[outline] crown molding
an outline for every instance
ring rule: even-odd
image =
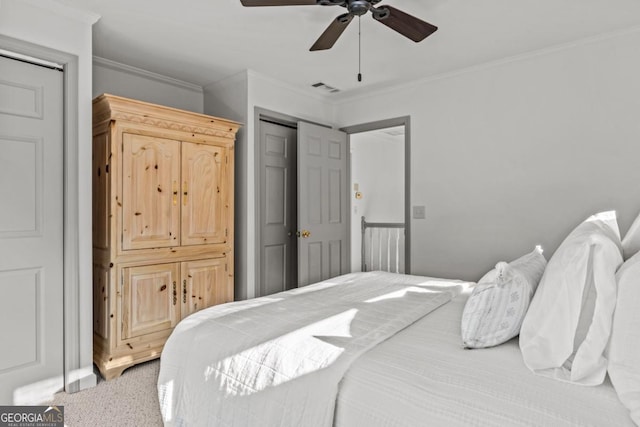
[[[636,26],[624,29],[588,37],[527,52],[522,53],[499,59],[439,74],[405,82],[390,85],[383,88],[365,93],[350,95],[346,93],[339,98],[332,101],[332,105],[336,106],[398,91],[406,90],[441,80],[452,78],[462,75],[527,60],[533,58],[597,43],[611,39],[628,35],[640,32],[640,26]]]
[[[53,0],[21,0],[22,2],[41,9],[44,9],[62,16],[91,25],[95,24],[101,17],[101,15],[88,11],[77,9],[57,2]]]
[[[210,87],[221,85],[234,83],[239,81],[246,80],[250,86],[250,80],[260,80],[269,84],[297,94],[304,97],[311,98],[332,105],[331,101],[328,97],[314,93],[310,89],[308,90],[282,81],[260,73],[250,69],[246,69],[240,72],[210,83],[204,86],[205,90]]]
[[[331,105],[332,103],[330,99],[326,96],[320,95],[316,93],[313,93],[311,88],[306,90],[298,86],[293,85],[282,81],[277,79],[260,73],[250,69],[246,70],[248,76],[252,78],[261,80],[270,84],[293,92],[305,97],[309,97],[315,99],[319,101],[325,102]]]
[[[210,88],[215,86],[232,84],[243,81],[247,81],[248,77],[247,70],[242,71],[209,83],[203,86],[204,92]]]
[[[203,88],[198,85],[156,73],[128,65],[97,56],[93,56],[93,64],[97,66],[114,70],[141,77],[180,88],[190,90],[199,93],[203,93]]]

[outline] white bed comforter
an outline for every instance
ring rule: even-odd
[[[563,382],[533,374],[524,364],[517,339],[493,348],[470,350],[463,349],[460,331],[460,322],[467,295],[463,294],[433,313],[423,318],[365,354],[354,363],[341,382],[336,408],[335,427],[579,427],[634,427],[629,412],[621,403],[609,381],[597,387],[590,387]]]
[[[329,426],[333,424],[335,403],[340,381],[349,367],[361,354],[408,326],[457,295],[467,285],[463,282],[378,272],[351,274],[272,296],[214,307],[194,314],[181,322],[168,340],[162,353],[158,389],[161,410],[166,425],[187,426],[211,425],[220,426]]]

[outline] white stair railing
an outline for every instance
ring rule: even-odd
[[[367,222],[364,216],[361,219],[361,228],[362,236],[361,249],[362,259],[361,266],[363,271],[381,270],[398,273],[404,273],[404,264],[403,260],[404,252],[405,223],[399,223]]]

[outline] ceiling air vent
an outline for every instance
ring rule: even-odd
[[[318,82],[311,85],[312,87],[323,90],[329,93],[335,93],[341,91],[338,89],[333,87],[326,84],[322,82]]]

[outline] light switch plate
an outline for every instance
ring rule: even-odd
[[[416,219],[425,219],[426,217],[426,207],[424,206],[413,206],[413,218]]]

